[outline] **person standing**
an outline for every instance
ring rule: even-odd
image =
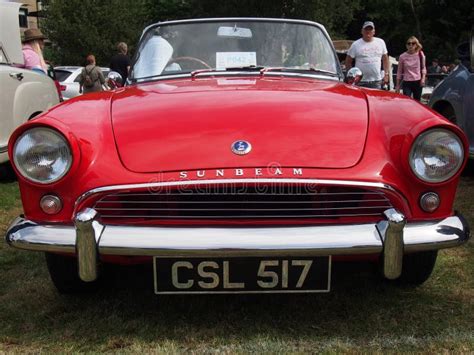
[[[122,85],[125,84],[126,80],[128,76],[131,64],[130,58],[127,56],[128,48],[127,44],[123,42],[119,42],[117,46],[118,53],[111,58],[110,69],[119,73],[122,77]]]
[[[432,64],[429,68],[428,66],[428,73],[431,74],[439,74],[441,71],[441,66],[440,68],[438,60],[439,59],[435,58],[432,60]]]
[[[424,54],[422,51],[422,46],[417,38],[412,35],[406,42],[407,51],[401,54],[399,58],[395,92],[400,93],[400,83],[404,95],[411,97],[420,102],[422,92],[422,88],[425,84],[427,71],[426,68],[426,59]]]
[[[102,71],[100,67],[96,66],[95,55],[89,54],[86,59],[87,65],[83,68],[79,77],[79,83],[80,85],[79,92],[82,93],[98,92],[103,90],[102,85],[105,84],[105,79],[103,75]]]
[[[45,37],[39,29],[29,29],[25,31],[24,35],[22,51],[24,60],[24,68],[42,73],[47,75],[47,66],[43,57],[44,41]]]
[[[441,73],[441,67],[439,66],[439,62],[437,58],[434,58],[431,65],[427,67],[427,77],[426,84],[433,87],[437,85],[442,79],[439,74]]]
[[[388,53],[384,40],[375,36],[375,28],[374,23],[370,21],[365,21],[361,29],[362,38],[358,39],[357,41],[353,42],[347,53],[345,64],[347,69],[351,69],[353,60],[355,59],[355,66],[359,68],[363,74],[362,80],[357,85],[370,88],[382,89],[382,85],[388,85],[389,82],[390,68]],[[384,75],[382,76],[381,69],[383,63]]]

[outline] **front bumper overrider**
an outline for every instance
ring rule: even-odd
[[[105,225],[100,222],[100,215],[93,209],[87,208],[75,215],[74,226],[56,225],[43,225],[18,217],[7,230],[6,239],[11,246],[21,249],[48,252],[71,253],[77,254],[80,278],[85,281],[94,281],[98,274],[98,263],[100,255],[143,256],[296,256],[383,254],[384,276],[390,279],[396,279],[401,275],[403,255],[408,253],[454,247],[466,242],[470,238],[469,226],[460,214],[437,221],[407,223],[405,217],[393,208],[385,211],[385,218],[377,223],[342,225],[243,228],[239,227],[152,227]]]

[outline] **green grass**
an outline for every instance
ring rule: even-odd
[[[472,240],[465,246],[440,252],[434,274],[423,286],[415,289],[402,289],[380,283],[367,269],[349,273],[336,270],[331,293],[311,295],[155,296],[146,276],[137,279],[134,273],[124,268],[118,268],[110,272],[111,280],[105,289],[94,295],[71,296],[67,297],[57,294],[49,279],[42,254],[15,250],[9,247],[2,241],[0,245],[0,352],[137,352],[324,352],[382,352],[417,351],[426,353],[441,352],[460,352],[469,353],[474,351],[474,244]],[[9,222],[22,211],[17,183],[0,183],[0,234],[4,235]],[[474,227],[474,174],[463,177],[457,195],[456,206]]]

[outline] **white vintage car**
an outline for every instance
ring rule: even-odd
[[[30,119],[47,110],[60,101],[59,95],[54,81],[48,76],[30,70],[19,68],[23,63],[23,58],[19,24],[19,8],[21,4],[0,1],[0,86],[1,90],[0,101],[0,164],[8,161],[7,144],[10,136],[14,129]]]
[[[80,84],[79,83],[80,77],[83,67],[77,66],[58,66],[54,68],[56,80],[58,80],[63,99],[68,100],[71,98],[81,95],[79,91]],[[104,77],[108,79],[109,74],[112,73],[117,76],[117,72],[111,72],[110,68],[102,67],[101,68]]]

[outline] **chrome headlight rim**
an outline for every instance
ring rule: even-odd
[[[60,131],[56,129],[45,126],[33,126],[35,127],[28,128],[17,137],[13,146],[12,153],[14,166],[18,172],[21,176],[23,178],[29,182],[38,184],[42,185],[46,185],[55,183],[62,179],[68,174],[71,169],[74,160],[73,155],[73,150],[70,143],[64,134]],[[38,179],[28,174],[22,166],[18,159],[17,149],[19,144],[23,138],[35,131],[46,131],[51,134],[62,140],[67,151],[69,158],[62,172],[53,178],[46,180]]]
[[[441,184],[445,183],[449,181],[461,171],[465,158],[465,149],[464,144],[462,140],[456,132],[447,128],[441,127],[434,127],[436,128],[431,128],[419,134],[413,142],[410,148],[409,152],[408,161],[411,172],[420,180],[425,183],[430,184]],[[433,134],[438,134],[443,133],[453,140],[458,145],[461,152],[458,160],[454,168],[449,171],[449,173],[443,176],[434,178],[428,177],[421,174],[417,171],[417,167],[415,165],[415,161],[414,156],[415,152],[423,141],[426,141],[426,137]]]

